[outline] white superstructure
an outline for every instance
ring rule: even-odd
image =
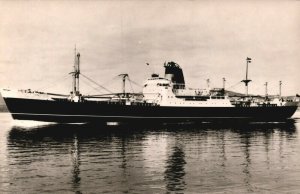
[[[200,93],[194,92],[198,90],[184,89],[173,89],[173,83],[169,80],[165,78],[157,77],[150,77],[145,83],[143,88],[143,92],[144,100],[149,103],[155,103],[161,106],[187,107],[233,107],[228,97],[222,96],[204,96]],[[177,94],[177,97],[175,94],[177,90],[181,90],[180,94],[190,94],[189,97],[191,98],[184,98],[186,97],[179,98]],[[183,92],[185,90],[187,91],[187,93]],[[189,95],[184,95],[187,97]]]

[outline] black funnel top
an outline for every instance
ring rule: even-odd
[[[178,64],[172,61],[164,64],[165,70],[165,78],[167,78],[171,80],[175,85],[174,86],[175,89],[184,89],[185,87],[185,83],[182,69],[181,68]]]

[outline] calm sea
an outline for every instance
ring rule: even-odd
[[[79,125],[71,124],[67,125],[30,122],[13,121],[8,113],[0,113],[0,193],[169,193],[266,193],[300,193],[300,113],[296,112],[294,119],[281,123],[218,124],[195,124],[136,126],[132,125],[116,126]]]

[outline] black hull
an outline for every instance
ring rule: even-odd
[[[267,107],[169,107],[153,106],[146,104],[125,105],[125,103],[113,103],[89,101],[85,102],[77,103],[65,101],[54,101],[11,98],[4,98],[6,104],[14,119],[23,120],[31,120],[66,123],[95,122],[116,122],[131,121],[138,122],[151,121],[149,122],[158,121],[176,122],[187,121],[202,121],[225,120],[244,120],[267,121],[277,121],[284,120],[291,117],[297,109],[297,106]]]

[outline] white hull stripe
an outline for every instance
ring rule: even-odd
[[[140,116],[120,116],[116,115],[112,116],[100,115],[75,115],[57,114],[44,114],[26,113],[10,113],[13,115],[23,115],[40,116],[48,116],[65,117],[84,117],[103,118],[150,118],[148,119],[153,118],[188,118],[186,119],[191,118],[251,118],[249,117],[156,117],[150,116],[152,117]]]

